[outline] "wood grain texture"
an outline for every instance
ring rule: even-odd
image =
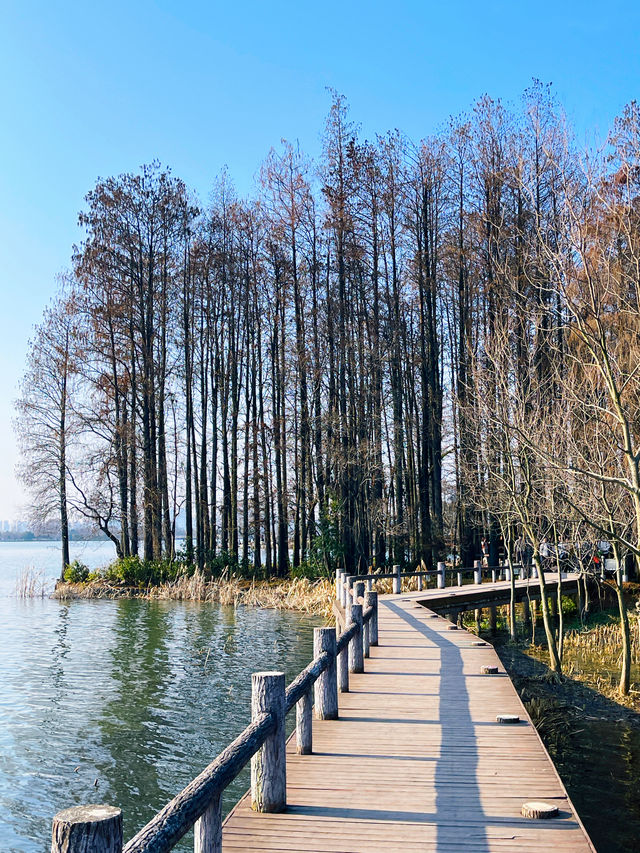
[[[335,631],[332,627],[314,628],[314,659],[325,653],[329,656],[329,664],[322,674],[318,677],[314,684],[315,710],[318,719],[336,719],[338,714],[337,670],[336,663],[336,636]]]
[[[213,798],[211,802],[199,820],[197,820],[194,826],[194,853],[221,853],[222,849],[222,821],[221,794],[217,793]]]
[[[251,788],[252,808],[258,812],[279,812],[286,806],[285,710],[285,677],[283,672],[260,672],[252,674],[252,719],[257,719],[267,712],[274,718],[274,729],[251,759]]]
[[[364,663],[362,633],[363,625],[363,613],[361,604],[352,604],[350,611],[350,623],[356,626],[355,634],[349,643],[349,649],[348,656],[350,673],[362,673],[364,670]]]
[[[312,694],[310,690],[300,698],[296,705],[296,753],[302,755],[308,755],[312,753]]]
[[[426,595],[425,591],[404,597],[379,596],[379,645],[371,647],[364,674],[351,673],[350,692],[340,694],[339,720],[313,721],[314,755],[296,756],[294,739],[287,746],[287,809],[280,814],[260,815],[252,812],[247,795],[237,804],[223,825],[224,850],[265,851],[313,851],[317,853],[421,851],[425,853],[484,853],[517,851],[570,853],[595,853],[551,762],[507,675],[501,674],[488,678],[478,672],[481,665],[500,665],[492,646],[473,647],[473,636],[465,631],[448,632],[445,620],[415,605],[415,597]],[[521,813],[523,802],[540,801],[559,807],[558,817],[543,821],[527,820]],[[495,719],[499,713],[520,715],[520,725],[502,725]]]
[[[106,805],[88,805],[69,808],[56,814],[53,820],[51,853],[122,853],[123,837],[121,809]]]

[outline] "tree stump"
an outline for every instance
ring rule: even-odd
[[[86,805],[74,807],[58,812],[53,819],[51,853],[121,853],[123,844],[122,813],[121,809],[105,805]]]
[[[558,809],[556,806],[539,801],[531,801],[523,804],[522,807],[521,812],[524,817],[532,819],[545,819],[554,817],[558,815]]]
[[[503,724],[516,724],[520,722],[520,717],[516,715],[512,714],[498,714],[496,717],[497,722]]]

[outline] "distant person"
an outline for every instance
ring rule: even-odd
[[[551,545],[546,536],[541,539],[539,551],[542,564],[544,570],[549,572],[552,553]]]
[[[522,534],[516,541],[514,548],[516,563],[521,565],[521,576],[526,579],[529,575],[529,571],[531,564],[533,550],[531,546]]]

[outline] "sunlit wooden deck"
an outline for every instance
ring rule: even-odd
[[[417,598],[426,599],[428,592],[379,597],[379,646],[373,647],[363,675],[351,675],[349,693],[340,695],[340,718],[336,721],[313,721],[313,755],[297,756],[291,740],[287,760],[287,810],[279,814],[258,814],[252,811],[246,795],[228,816],[223,829],[223,849],[252,851],[470,851],[594,851],[555,770],[492,646],[473,646],[475,636],[462,630],[449,630],[449,622],[416,603]],[[523,802],[540,799],[559,808],[559,817],[548,820],[529,820],[520,815]],[[521,722],[515,725],[498,724],[496,714],[519,714]],[[499,675],[482,675],[481,665],[499,665]]]

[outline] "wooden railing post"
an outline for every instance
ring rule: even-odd
[[[510,582],[511,578],[511,570],[508,563],[505,563],[504,570],[505,580]]]
[[[311,689],[309,689],[296,704],[296,753],[302,755],[307,755],[312,753],[312,710]],[[335,632],[332,632],[335,640]]]
[[[496,583],[497,577],[495,568],[492,568],[491,571],[492,579],[492,583]]]
[[[368,609],[369,607],[373,607],[373,613],[369,621],[369,642],[371,646],[378,646],[378,592],[373,590],[366,593],[365,598],[365,608]]]
[[[314,629],[314,658],[320,656],[324,651],[329,654],[330,662],[327,668],[316,680],[314,686],[316,717],[321,720],[338,719],[338,706],[336,660],[336,634],[334,629],[330,627],[323,627]]]
[[[422,574],[418,574],[417,577],[417,591],[423,591],[423,578]]]
[[[457,586],[460,587],[462,586],[462,572],[458,571],[457,574]]]
[[[196,821],[194,825],[194,853],[221,853],[222,849],[222,800],[221,793],[217,793],[201,818]]]
[[[352,590],[353,578],[352,576],[347,575],[345,579],[345,584],[343,590],[343,607],[345,611],[345,616],[347,616],[350,607],[352,602],[351,591]]]
[[[337,685],[338,691],[342,693],[349,692],[349,680],[348,657],[348,646],[345,646],[341,652],[337,655]],[[347,614],[345,628],[348,627],[348,622],[349,614]],[[335,630],[339,632],[339,628]]]
[[[393,565],[393,572],[394,575],[393,580],[393,594],[401,594],[401,569],[400,565]]]
[[[365,586],[364,581],[356,581],[354,585],[354,594],[353,603],[360,603],[359,599],[361,598],[364,599]]]
[[[105,805],[89,805],[74,807],[58,812],[53,819],[51,853],[102,853],[121,853],[123,846],[122,813],[120,809]]]
[[[367,591],[371,591],[373,587],[373,579],[371,575],[369,575],[366,579],[366,589]]]
[[[445,580],[445,562],[437,562],[437,587],[440,589],[445,588],[446,581]]]
[[[474,583],[478,585],[482,583],[482,579],[481,562],[480,560],[474,560]]]
[[[259,672],[252,674],[252,720],[265,713],[271,713],[275,722],[275,728],[262,746],[251,759],[251,790],[252,808],[259,812],[280,812],[286,807],[286,764],[285,741],[285,676],[283,672]]]
[[[341,596],[342,574],[342,570],[338,569],[336,571],[336,587],[335,596],[337,601],[341,601]]]
[[[351,611],[350,623],[355,623],[357,626],[357,630],[354,636],[349,643],[349,672],[354,673],[364,673],[363,645],[362,641],[363,617],[362,605],[358,604],[352,604]]]

